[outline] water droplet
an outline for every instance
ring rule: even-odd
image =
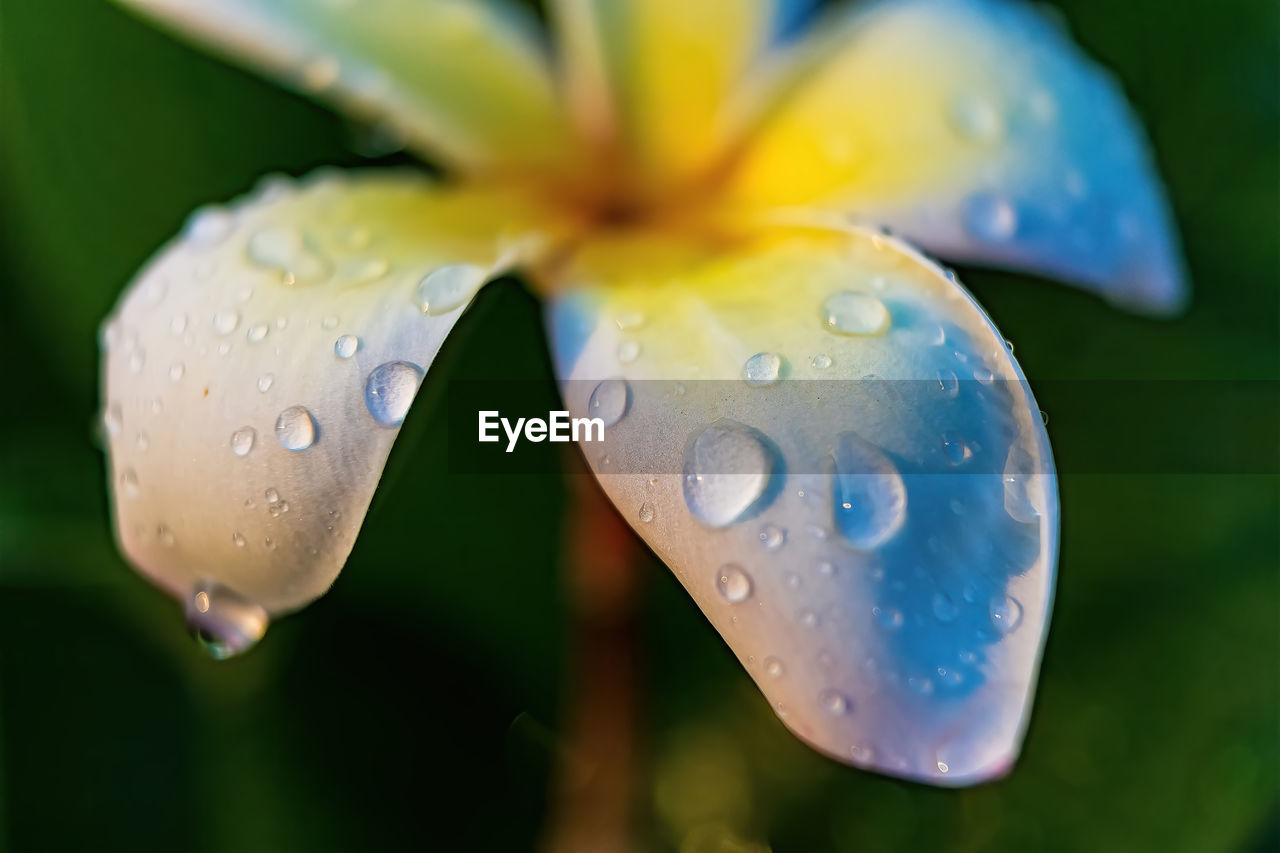
[[[217,334],[224,335],[230,334],[238,325],[240,318],[239,313],[234,310],[218,311],[213,317],[212,322],[213,329]]]
[[[767,549],[774,550],[780,547],[784,544],[786,536],[785,531],[776,525],[772,524],[767,524],[759,530],[758,537],[760,541]]]
[[[938,761],[936,765],[939,772],[946,774],[945,773],[949,772],[949,766],[946,762],[942,761]]]
[[[827,561],[823,561],[818,564],[817,569],[819,574],[829,577],[834,576],[836,569],[833,563]]]
[[[432,316],[437,316],[458,308],[468,302],[484,283],[488,275],[484,268],[469,264],[452,264],[435,269],[422,278],[417,287],[417,302],[422,312]]]
[[[114,437],[119,434],[123,423],[122,410],[121,406],[117,403],[112,403],[107,408],[103,414],[103,424],[108,437]]]
[[[246,338],[250,343],[256,343],[260,342],[267,336],[269,329],[268,324],[257,324],[247,329]]]
[[[872,609],[872,615],[880,626],[890,630],[895,630],[901,627],[904,620],[902,612],[896,608],[885,606],[874,606]]]
[[[950,596],[945,593],[939,592],[934,595],[932,601],[932,609],[935,616],[939,621],[946,622],[951,621],[957,614],[958,610],[957,606]]]
[[[128,370],[131,374],[136,375],[140,373],[145,363],[145,354],[141,351],[135,351],[128,356],[127,363]]]
[[[617,351],[617,357],[620,363],[627,364],[634,362],[639,356],[641,349],[640,344],[634,340],[629,339],[620,342]]]
[[[332,330],[339,324],[339,316],[331,314],[324,317],[321,322],[322,328],[326,330]]]
[[[811,360],[811,365],[816,369],[824,370],[832,366],[832,360],[827,354],[816,354]]]
[[[879,335],[889,327],[890,317],[888,310],[878,298],[869,294],[853,291],[841,291],[828,297],[822,307],[822,321],[827,330],[836,334],[852,336]]]
[[[327,277],[330,271],[328,262],[320,255],[311,249],[301,233],[295,229],[284,227],[269,227],[256,232],[250,239],[247,246],[247,253],[250,260],[261,267],[280,272],[282,283],[289,285],[297,283],[312,283]]]
[[[225,240],[234,230],[235,220],[234,215],[224,209],[216,207],[203,207],[196,210],[188,219],[184,231],[185,238],[192,244],[201,248],[209,248]]]
[[[268,627],[269,617],[265,609],[216,582],[205,582],[198,585],[186,601],[185,613],[188,626],[208,654],[216,659],[224,659],[245,652],[259,641]]]
[[[959,390],[959,381],[957,375],[951,370],[943,369],[938,372],[937,379],[940,388],[944,396],[951,398],[957,397]]]
[[[185,365],[181,362],[176,362],[170,366],[168,375],[172,382],[176,382],[182,379],[185,372]]]
[[[875,447],[853,432],[847,432],[838,437],[833,455],[834,466],[833,491],[835,526],[849,543],[858,548],[871,549],[883,543],[897,532],[905,518],[907,497],[905,485],[894,464]]]
[[[994,380],[994,376],[992,372],[984,367],[979,367],[974,369],[973,374],[974,379],[983,385],[988,385],[992,384]]]
[[[812,609],[803,609],[797,613],[797,621],[803,626],[807,628],[816,628],[820,621],[818,616]]]
[[[683,490],[686,503],[691,513],[701,521],[713,527],[722,527],[734,523],[755,507],[765,492],[773,467],[773,454],[753,430],[729,419],[721,419],[699,433],[690,445],[685,457]]]
[[[1023,611],[1019,602],[1011,597],[999,595],[992,598],[989,604],[989,615],[993,626],[999,634],[1006,635],[1015,630],[1020,623]]]
[[[170,331],[173,336],[178,337],[182,336],[187,329],[188,321],[186,314],[177,314],[171,319],[170,326]]]
[[[770,385],[778,381],[781,376],[783,368],[783,359],[778,354],[767,352],[761,352],[752,356],[745,362],[742,375],[747,384],[753,387],[762,387]]]
[[[785,668],[782,662],[778,659],[774,657],[768,657],[763,661],[766,674],[773,678],[781,678],[785,673]]]
[[[263,374],[257,381],[257,387],[260,392],[264,393],[269,390],[273,383],[274,379],[273,375],[268,373],[269,374]]]
[[[243,457],[249,453],[253,446],[256,438],[256,432],[252,427],[246,426],[233,432],[231,436],[230,443],[231,448],[236,456]]]
[[[369,258],[352,261],[344,264],[341,270],[342,276],[352,283],[360,285],[371,283],[380,279],[387,274],[390,268],[388,262],[380,258]]]
[[[646,523],[651,523],[656,513],[653,506],[649,501],[643,502],[638,511],[638,517],[641,522]]]
[[[334,346],[334,352],[337,357],[343,359],[348,359],[356,353],[360,344],[360,340],[356,335],[345,334],[336,339]]]
[[[620,421],[629,408],[631,394],[629,385],[623,379],[610,379],[600,382],[591,393],[588,404],[588,417],[600,418],[606,427],[612,426]]]
[[[750,577],[740,566],[731,563],[721,568],[717,577],[717,588],[721,596],[730,603],[739,603],[746,600],[752,593],[752,583]]]
[[[991,103],[986,100],[970,94],[962,94],[952,99],[948,108],[948,119],[956,133],[965,138],[976,142],[989,143],[998,140],[1004,133],[1004,123],[999,113]]]
[[[173,532],[164,524],[158,525],[156,533],[158,541],[162,547],[169,548],[173,547],[176,541]]]
[[[281,500],[278,490],[272,487],[273,488],[267,488],[264,492],[264,496],[269,504],[273,504],[277,503]]]
[[[232,542],[237,548],[241,548],[245,547],[247,539],[242,534],[237,531],[232,533]]]
[[[137,497],[139,490],[139,482],[136,472],[131,468],[125,468],[120,475],[120,485],[125,496],[132,498]]]
[[[379,425],[385,427],[398,427],[403,421],[424,375],[417,365],[408,362],[398,361],[385,363],[377,367],[369,374],[365,387],[365,404],[370,414]]]
[[[316,423],[310,412],[304,406],[293,406],[282,411],[276,421],[274,429],[277,440],[286,450],[297,451],[305,450],[314,444],[316,437]]]
[[[963,202],[962,217],[966,230],[977,240],[988,243],[998,243],[1008,241],[1015,236],[1018,226],[1018,217],[1016,209],[1009,201],[994,193],[982,192],[971,196]]]
[[[957,466],[964,463],[972,457],[972,450],[958,433],[948,431],[942,435],[942,448],[950,465]]]
[[[834,716],[842,716],[848,714],[852,707],[850,700],[842,693],[833,689],[826,689],[819,696],[819,703],[828,713]]]

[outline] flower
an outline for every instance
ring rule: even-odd
[[[589,460],[608,498],[677,575],[794,733],[820,751],[857,766],[937,784],[968,784],[1007,772],[1020,746],[1050,613],[1059,529],[1056,484],[1045,424],[1006,341],[953,275],[912,248],[1069,279],[1123,305],[1152,312],[1175,311],[1185,298],[1176,241],[1143,141],[1116,87],[1036,11],[994,0],[895,0],[835,14],[799,42],[780,40],[789,7],[760,0],[558,0],[550,9],[561,49],[553,68],[535,27],[503,4],[429,0],[226,0],[132,0],[133,7],[388,131],[447,167],[448,181],[406,173],[317,173],[300,181],[269,179],[247,198],[195,212],[181,235],[146,265],[104,327],[104,399],[116,528],[122,550],[143,574],[177,598],[220,656],[249,648],[269,621],[324,594],[345,562],[401,422],[439,347],[483,283],[517,269],[546,300],[553,352],[568,409],[606,420],[606,439]]]

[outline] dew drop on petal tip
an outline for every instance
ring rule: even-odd
[[[588,403],[588,417],[601,419],[607,428],[619,422],[627,412],[630,404],[630,387],[623,379],[608,379],[599,383],[591,393]]]
[[[187,624],[197,640],[211,657],[221,660],[243,653],[254,646],[264,634],[269,624],[269,616],[264,608],[216,582],[205,582],[198,585],[186,599],[184,608]]]
[[[850,336],[866,336],[882,334],[890,325],[890,317],[887,307],[877,298],[869,294],[853,291],[841,291],[830,296],[824,301],[821,311],[823,325],[829,331],[835,334]]]
[[[402,361],[381,364],[368,375],[364,394],[366,407],[375,422],[384,427],[398,427],[403,421],[424,375],[417,365]]]
[[[273,429],[279,442],[286,450],[295,451],[305,450],[314,444],[316,437],[316,423],[309,410],[302,406],[291,406],[280,413]]]

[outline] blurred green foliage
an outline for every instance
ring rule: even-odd
[[[0,848],[263,850],[529,847],[543,823],[552,755],[565,741],[566,611],[558,567],[564,484],[547,478],[451,476],[443,456],[442,379],[525,376],[552,381],[536,303],[512,281],[488,289],[444,351],[402,437],[348,567],[329,596],[276,626],[255,653],[221,665],[203,658],[185,635],[177,608],[130,572],[110,541],[101,459],[90,437],[96,409],[97,325],[133,272],[199,202],[232,198],[268,170],[300,174],[319,164],[358,165],[349,126],[309,103],[189,49],[98,0],[0,1],[0,327],[6,407],[0,422]],[[1056,612],[1026,751],[1010,779],[968,791],[938,791],[857,772],[819,757],[788,735],[675,580],[654,560],[647,573],[643,622],[642,761],[634,787],[642,845],[686,850],[947,849],[1173,850],[1276,849],[1279,503],[1275,476],[1063,475],[1063,542]],[[1280,105],[1276,3],[1070,0],[1061,10],[1084,46],[1116,71],[1148,125],[1183,229],[1196,297],[1187,316],[1161,323],[1124,315],[1077,291],[1015,275],[960,271],[1009,337],[1031,378],[1279,378]],[[1147,413],[1153,433],[1180,429],[1157,408]]]

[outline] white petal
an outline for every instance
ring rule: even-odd
[[[230,652],[253,642],[269,614],[297,608],[323,593],[333,582],[350,550],[404,414],[442,342],[480,284],[538,244],[537,213],[516,198],[480,192],[446,192],[413,175],[384,172],[362,176],[318,175],[298,183],[273,178],[247,199],[195,212],[183,233],[145,266],[104,326],[103,391],[117,534],[126,556],[152,581],[186,603],[189,615]]]

